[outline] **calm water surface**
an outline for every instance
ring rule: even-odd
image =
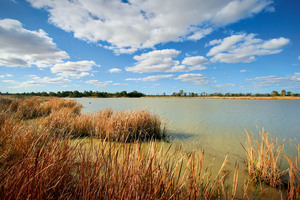
[[[175,143],[181,143],[185,149],[190,150],[198,147],[206,150],[214,156],[224,156],[225,152],[233,155],[240,156],[244,154],[243,150],[240,143],[244,143],[245,139],[245,129],[249,132],[257,133],[264,128],[273,135],[282,138],[287,138],[300,140],[300,101],[296,100],[240,100],[218,99],[171,98],[80,98],[76,101],[83,105],[83,112],[92,113],[102,109],[109,108],[116,110],[141,109],[147,109],[163,116],[168,122],[169,135],[171,136]]]

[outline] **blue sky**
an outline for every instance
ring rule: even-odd
[[[126,1],[116,0],[26,0],[0,0],[0,92],[23,92],[79,90],[105,91],[110,92],[138,90],[147,94],[169,94],[183,90],[187,92],[202,92],[261,93],[285,90],[300,93],[300,11],[300,2],[296,0],[166,0],[130,0]]]

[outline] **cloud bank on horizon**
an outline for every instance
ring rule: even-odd
[[[238,24],[242,21],[252,19],[261,14],[270,15],[276,13],[276,5],[273,0],[213,0],[209,1],[201,0],[130,0],[126,1],[116,0],[107,1],[103,0],[27,0],[28,4],[27,9],[37,9],[42,12],[48,12],[48,21],[41,23],[48,23],[72,35],[74,39],[83,40],[87,45],[94,44],[99,51],[110,51],[109,59],[114,60],[126,55],[126,60],[123,66],[106,67],[96,55],[81,59],[79,48],[74,54],[74,50],[58,48],[61,44],[55,42],[59,36],[41,28],[37,30],[30,28],[20,20],[0,15],[0,67],[5,69],[5,73],[0,73],[0,77],[3,83],[10,84],[9,88],[26,90],[26,88],[43,87],[47,84],[61,84],[66,83],[84,86],[80,90],[87,89],[91,85],[97,88],[118,86],[135,89],[130,83],[145,85],[148,82],[165,81],[167,90],[181,87],[189,89],[198,86],[207,86],[209,90],[220,90],[232,87],[240,88],[247,87],[257,88],[288,87],[299,90],[300,86],[300,79],[297,71],[288,70],[288,74],[281,72],[272,76],[264,71],[263,76],[238,78],[236,74],[231,76],[232,83],[221,79],[233,70],[223,72],[225,67],[239,64],[244,67],[236,70],[243,75],[251,74],[253,70],[245,68],[246,64],[255,63],[263,57],[269,55],[280,54],[295,41],[287,35],[267,34],[272,36],[267,37],[253,31],[250,32],[225,28],[231,25]],[[27,75],[24,81],[16,80],[10,71],[14,68],[22,68],[27,69],[37,67],[36,73]],[[188,52],[189,46],[197,43],[199,51],[194,52]],[[38,70],[49,72],[47,76],[43,76]],[[16,6],[19,3],[7,2]],[[299,60],[299,56],[295,56],[295,60]],[[144,77],[144,73],[151,74]],[[108,59],[104,63],[109,63]],[[105,67],[105,72],[101,69]],[[224,30],[222,34],[220,30]]]

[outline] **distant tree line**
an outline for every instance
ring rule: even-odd
[[[100,97],[104,98],[113,97],[142,97],[146,95],[142,93],[137,91],[135,91],[129,92],[125,91],[113,93],[105,92],[100,92],[96,91],[96,92],[91,91],[87,91],[81,92],[76,90],[74,91],[69,91],[49,92],[43,92],[17,93],[1,93],[0,91],[0,95],[13,95],[32,96],[42,96],[61,97],[74,97],[78,98],[79,97]]]
[[[129,92],[125,91],[112,93],[107,92],[91,91],[87,91],[81,92],[76,90],[74,91],[68,91],[50,92],[46,92],[14,93],[1,93],[0,91],[0,95],[10,95],[33,96],[41,96],[64,97],[72,97],[76,98],[85,97],[98,97],[102,98],[117,97],[137,97],[150,96],[148,97],[155,96],[160,96],[165,97],[169,96],[180,97],[211,97],[215,96],[220,97],[241,97],[245,96],[254,97],[265,97],[288,96],[300,96],[300,94],[298,93],[293,93],[290,91],[283,90],[279,93],[278,91],[273,91],[270,93],[209,93],[211,94],[204,92],[199,93],[193,92],[183,92],[185,91],[181,90],[178,92],[174,92],[170,95],[168,95],[164,92],[161,96],[160,94],[156,95],[146,95],[140,92],[136,91]]]
[[[166,95],[166,93],[164,93],[161,95],[154,95],[157,96],[165,96],[184,97],[209,97],[213,96],[222,97],[241,97],[245,96],[254,97],[265,97],[284,96],[300,96],[300,94],[298,93],[293,93],[290,91],[282,90],[281,93],[277,92],[278,91],[273,91],[270,93],[209,93],[211,94],[204,92],[199,93],[191,92],[185,92],[182,90],[178,91],[180,92],[174,92],[170,95]]]

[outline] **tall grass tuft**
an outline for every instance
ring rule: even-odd
[[[289,200],[296,199],[300,199],[300,144],[296,144],[295,142],[291,142],[291,146],[297,151],[297,156],[293,162],[293,159],[290,157],[286,156],[286,158],[289,164],[288,175],[289,173],[289,179],[288,194],[288,198]]]
[[[285,138],[281,144],[278,143],[278,138],[275,140],[272,139],[270,134],[263,129],[260,133],[260,140],[253,139],[253,138],[246,130],[247,136],[246,145],[244,147],[246,154],[246,161],[247,163],[249,176],[257,182],[261,183],[262,182],[268,184],[272,187],[277,187],[281,185],[283,176],[286,172],[281,170],[280,167],[284,145]]]
[[[9,98],[0,98],[0,109],[1,107],[0,119],[4,117],[4,115],[15,119],[24,121],[33,119],[38,120],[41,125],[52,133],[63,137],[71,135],[73,138],[80,137],[91,136],[112,141],[124,142],[141,141],[148,141],[152,139],[163,140],[161,139],[166,139],[166,125],[158,115],[145,110],[122,111],[118,112],[108,109],[103,110],[93,114],[82,114],[81,111],[82,106],[77,104],[75,101],[55,98],[42,98],[35,97],[31,98],[17,98],[13,99]]]

